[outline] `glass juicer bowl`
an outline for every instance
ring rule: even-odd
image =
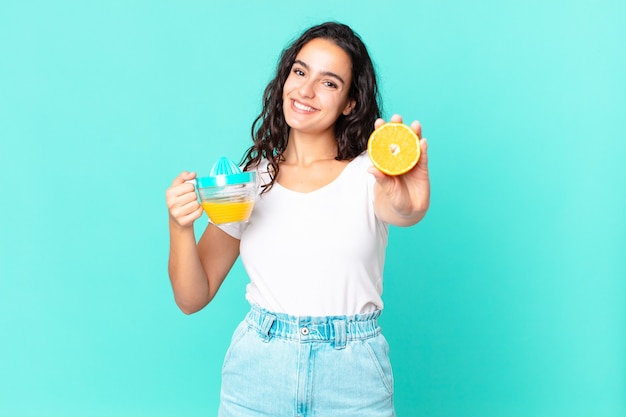
[[[195,179],[196,189],[202,206],[212,223],[221,224],[243,222],[248,220],[252,211],[257,194],[257,172],[242,172],[236,164],[227,158],[222,157],[213,165],[209,176]]]

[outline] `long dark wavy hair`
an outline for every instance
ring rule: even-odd
[[[355,100],[355,106],[348,115],[340,115],[334,126],[338,150],[335,160],[352,160],[366,149],[369,136],[374,127],[374,121],[381,116],[379,92],[374,67],[366,47],[361,39],[349,26],[334,22],[328,22],[310,28],[283,50],[279,60],[275,77],[267,86],[263,95],[263,109],[252,125],[253,144],[246,152],[242,160],[246,170],[257,166],[262,159],[267,159],[270,178],[270,183],[263,186],[262,194],[272,188],[279,171],[280,162],[284,160],[282,154],[286,148],[290,129],[286,122],[283,111],[283,88],[297,55],[304,45],[310,41],[319,38],[331,41],[343,49],[351,57],[352,67],[352,80],[347,97]]]

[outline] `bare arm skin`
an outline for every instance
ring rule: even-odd
[[[197,200],[193,185],[185,182],[195,178],[195,173],[182,172],[174,181],[166,193],[166,199],[169,212],[170,248],[168,270],[171,283],[177,305],[185,314],[192,314],[204,308],[214,297],[239,255],[239,241],[212,224],[208,225],[197,245],[193,227],[193,222],[202,215],[202,208]]]

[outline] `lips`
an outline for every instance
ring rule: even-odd
[[[307,113],[312,113],[318,110],[314,108],[292,99],[291,101],[292,103],[292,107],[297,111]]]

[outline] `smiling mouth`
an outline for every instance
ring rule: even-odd
[[[305,112],[310,113],[315,112],[317,109],[311,107],[301,103],[293,99],[292,100],[292,104],[295,109]]]

